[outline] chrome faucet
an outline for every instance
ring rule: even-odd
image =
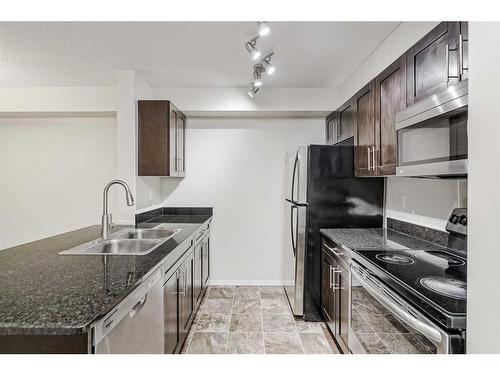
[[[126,194],[127,206],[134,206],[134,199],[131,193],[128,185],[122,180],[117,179],[111,181],[105,186],[103,194],[103,209],[102,220],[101,237],[104,239],[108,237],[109,235],[111,220],[111,214],[108,213],[108,192],[111,186],[115,184],[121,185],[125,190]]]

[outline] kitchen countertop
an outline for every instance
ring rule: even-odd
[[[100,237],[100,226],[96,225],[0,251],[0,335],[73,335],[87,332],[92,322],[108,313],[134,289],[179,245],[191,235],[204,223],[211,218],[211,215],[175,215],[167,215],[167,217],[160,216],[139,224],[138,227],[151,227],[161,223],[173,223],[182,230],[151,253],[139,256],[121,255],[108,256],[105,264],[103,255],[60,255],[59,252]]]
[[[445,250],[447,249],[432,243],[389,229],[375,228],[368,228],[364,229],[358,228],[345,228],[341,229],[321,229],[320,232],[333,241],[351,250],[362,249],[373,249],[386,250],[403,249],[428,250]]]

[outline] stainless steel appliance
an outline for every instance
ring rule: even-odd
[[[443,92],[431,96],[401,111],[396,114],[397,148],[397,162],[396,175],[401,176],[408,176],[451,177],[467,175],[467,125],[468,103],[468,82],[465,81],[455,86],[451,86]]]
[[[317,321],[321,320],[321,243],[320,228],[373,227],[382,227],[384,183],[383,178],[360,179],[354,177],[354,156],[353,137],[336,145],[300,145],[296,153],[287,159],[288,189],[285,199],[287,225],[285,229],[285,241],[283,265],[284,287],[294,315],[303,315],[306,320]]]
[[[111,312],[93,326],[94,333],[93,342],[95,353],[102,354],[160,354],[164,353],[163,291],[161,271],[157,271],[149,277]]]
[[[347,334],[349,350],[353,353],[413,353],[430,354],[465,353],[467,267],[466,262],[466,234],[467,218],[466,209],[456,209],[450,217],[447,229],[450,233],[447,249],[440,248],[423,250],[387,248],[379,250],[356,250],[357,258],[350,261],[351,284],[349,329]]]

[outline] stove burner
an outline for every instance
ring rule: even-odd
[[[448,254],[441,252],[429,251],[431,252],[423,251],[417,251],[414,256],[418,259],[431,263],[436,263],[440,265],[447,266],[461,266],[465,264],[463,260]]]
[[[377,254],[376,257],[379,260],[386,263],[402,265],[409,265],[414,263],[414,260],[404,255],[387,253],[383,253],[381,254]]]
[[[420,284],[424,287],[436,293],[449,297],[461,300],[466,300],[466,283],[462,281],[447,277],[431,276],[433,277],[425,277],[420,279]]]

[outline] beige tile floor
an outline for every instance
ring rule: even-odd
[[[338,354],[336,347],[328,333],[324,323],[308,322],[293,317],[285,295],[281,287],[257,287],[238,286],[234,287],[210,287],[198,312],[181,353],[194,354],[326,354]]]

